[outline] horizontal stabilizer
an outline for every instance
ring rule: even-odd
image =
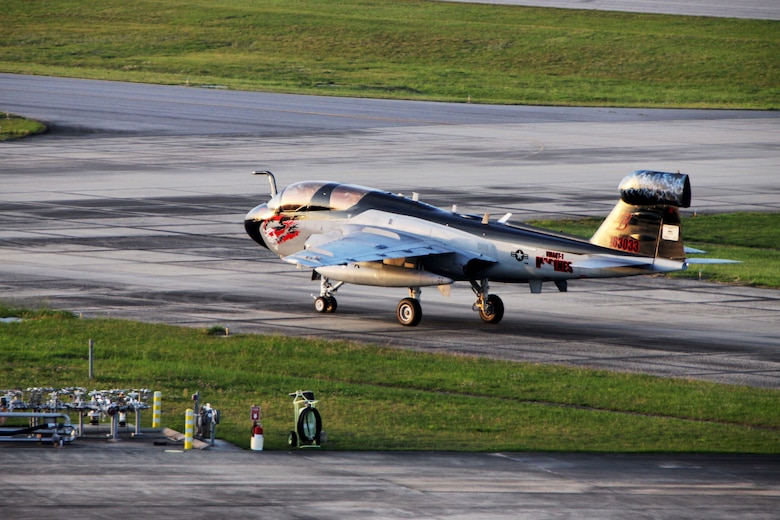
[[[627,267],[643,269],[651,269],[653,264],[653,259],[645,257],[633,257],[603,256],[601,257],[592,257],[573,263],[572,268],[583,270],[600,269],[610,269],[614,268]]]
[[[582,276],[589,277],[601,277],[610,272],[614,273],[623,271],[624,275],[631,274],[654,273],[661,273],[677,271],[685,268],[685,264],[680,261],[671,259],[634,256],[616,256],[603,256],[589,257],[582,261],[573,262],[571,267]]]
[[[726,259],[705,258],[690,258],[685,261],[686,264],[732,264],[743,263],[740,261]]]
[[[687,254],[706,254],[706,251],[686,246],[684,248],[684,252]]]

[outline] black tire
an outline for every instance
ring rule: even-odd
[[[298,444],[297,435],[294,431],[290,431],[288,437],[288,446],[292,448],[297,447]]]
[[[315,299],[314,308],[319,313],[332,313],[336,311],[337,307],[337,302],[335,298],[336,297],[322,296]]]
[[[480,308],[479,312],[480,318],[486,323],[496,324],[500,322],[504,314],[504,305],[502,299],[496,295],[492,294],[487,297],[486,304],[484,310]]]
[[[322,426],[321,416],[315,408],[307,407],[302,409],[298,417],[297,430],[298,437],[302,443],[310,444],[314,443],[318,445]]]
[[[413,298],[404,298],[399,303],[397,307],[396,313],[399,323],[405,326],[415,326],[420,323],[422,316],[422,310],[419,301]]]
[[[323,313],[327,312],[328,306],[328,302],[326,298],[324,297],[319,297],[315,299],[314,306],[315,310],[319,313]]]

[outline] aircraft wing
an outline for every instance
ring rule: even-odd
[[[467,260],[477,258],[494,263],[496,259],[463,248],[459,248],[437,240],[410,233],[372,226],[344,226],[341,234],[320,234],[311,236],[302,251],[283,257],[283,261],[311,268],[339,265],[362,262],[380,261],[390,259],[451,253],[458,253]]]

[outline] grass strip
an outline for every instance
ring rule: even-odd
[[[697,17],[404,0],[172,0],[61,0],[55,3],[5,0],[0,13],[0,71],[156,83],[220,86],[241,89],[333,95],[519,104],[772,109],[780,107],[780,21]]]
[[[3,141],[25,137],[42,133],[46,130],[46,126],[40,122],[24,118],[5,112],[0,115],[0,141]]]
[[[250,440],[249,407],[261,404],[268,449],[285,449],[287,432],[292,428],[292,405],[287,393],[301,388],[315,392],[328,436],[327,450],[603,451],[622,452],[780,453],[780,391],[574,368],[490,360],[476,357],[425,354],[359,344],[274,336],[245,335],[217,336],[210,331],[105,319],[81,320],[60,312],[34,312],[0,306],[0,316],[23,316],[22,322],[0,324],[5,369],[0,378],[0,388],[23,388],[35,386],[82,386],[92,389],[145,387],[163,392],[163,424],[182,429],[185,409],[192,406],[191,394],[197,391],[223,413],[218,436],[247,448]],[[87,340],[94,339],[96,380],[87,381]]]

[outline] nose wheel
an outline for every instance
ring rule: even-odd
[[[339,282],[335,284],[330,283],[329,279],[322,277],[320,280],[320,295],[315,297],[314,306],[315,310],[319,313],[334,313],[337,308],[337,302],[334,294],[343,284],[343,282]]]
[[[322,313],[332,313],[336,311],[337,307],[337,300],[332,296],[323,296],[315,298],[314,307],[317,312]]]

